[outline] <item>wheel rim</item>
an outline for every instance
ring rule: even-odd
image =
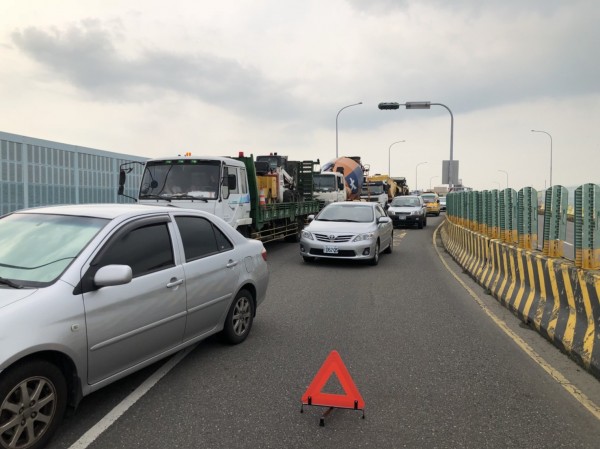
[[[247,331],[249,327],[251,319],[251,307],[250,300],[245,297],[240,297],[234,307],[232,319],[232,326],[233,330],[236,335],[240,336],[244,335]]]
[[[30,377],[17,385],[4,399],[0,407],[0,439],[3,447],[19,449],[29,447],[39,440],[49,427],[55,417],[57,401],[57,393],[55,387],[51,381],[44,377]]]

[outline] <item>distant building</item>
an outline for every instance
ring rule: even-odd
[[[144,162],[146,158],[44,140],[2,132],[0,132],[0,215],[19,209],[56,204],[102,203],[131,202],[131,200],[117,195],[120,163],[131,161]],[[124,193],[133,197],[137,196],[137,187],[141,179],[142,167],[134,164],[132,172],[128,174]]]

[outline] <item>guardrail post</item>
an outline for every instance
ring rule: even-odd
[[[575,192],[575,264],[578,268],[600,270],[600,187],[594,184],[588,183],[577,188]]]
[[[546,190],[545,199],[543,243],[543,254],[550,257],[563,257],[564,252],[563,247],[563,243],[566,238],[566,229],[568,198],[568,193],[567,189],[560,185],[556,185]]]
[[[517,207],[517,221],[518,243],[520,248],[532,250],[538,250],[538,212],[537,199],[538,195],[536,190],[530,187],[525,187],[518,192]]]
[[[489,221],[490,229],[489,236],[494,239],[500,238],[499,216],[498,212],[499,202],[499,193],[497,189],[493,189],[490,193],[489,204],[488,206],[490,223]]]
[[[488,200],[489,193],[487,190],[483,190],[480,194],[480,219],[479,224],[480,222],[479,232],[485,235],[489,234],[488,233],[488,220],[487,213],[489,198]]]
[[[501,192],[501,197],[503,198],[504,220],[502,232],[503,232],[502,238],[504,242],[512,244],[518,243],[517,230],[517,215],[516,211],[517,201],[517,194],[515,190],[511,188],[507,188]],[[502,222],[501,227],[502,229]]]

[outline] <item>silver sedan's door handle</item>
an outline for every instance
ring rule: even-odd
[[[176,278],[172,278],[168,284],[166,286],[167,288],[171,288],[179,285],[183,283],[183,279],[176,280],[178,279]]]
[[[238,263],[238,261],[234,261],[230,259],[227,264],[226,266],[227,268],[231,268],[237,265]]]

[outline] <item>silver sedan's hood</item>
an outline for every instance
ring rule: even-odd
[[[315,233],[328,233],[332,232],[341,233],[350,233],[357,234],[374,231],[376,228],[372,222],[365,223],[351,222],[320,221],[316,220],[310,223],[306,230]]]
[[[25,298],[33,294],[39,290],[34,288],[20,289],[16,289],[9,287],[0,286],[0,308]]]

